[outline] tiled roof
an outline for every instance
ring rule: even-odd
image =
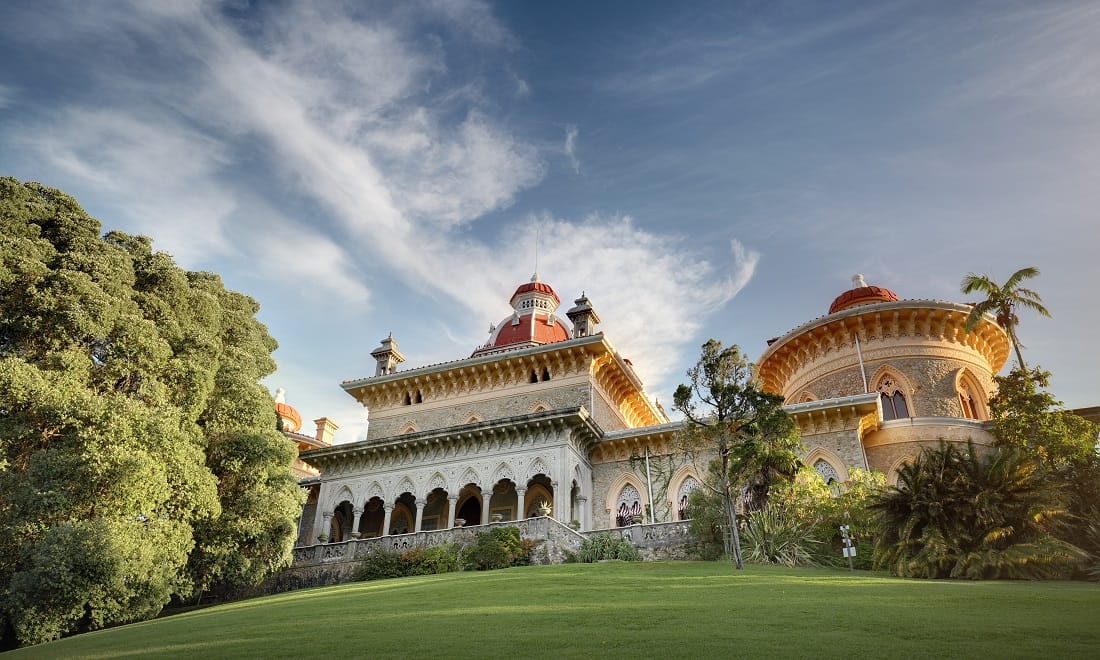
[[[836,298],[829,307],[829,314],[837,312],[857,305],[880,302],[893,302],[899,300],[898,296],[888,289],[876,286],[865,286],[846,291]]]

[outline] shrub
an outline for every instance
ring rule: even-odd
[[[466,565],[477,570],[489,570],[529,564],[532,552],[536,544],[531,542],[524,543],[520,538],[519,531],[516,527],[497,527],[485,532],[476,534],[474,542],[466,549]]]
[[[1051,492],[1037,473],[1037,464],[1020,451],[1004,449],[981,456],[972,444],[965,450],[943,442],[937,449],[925,449],[913,462],[900,469],[898,485],[885,491],[873,505],[883,529],[875,550],[875,563],[902,577],[990,579],[1032,579],[1069,577],[1087,555],[1070,543],[1057,539],[1050,533],[1064,515],[1056,500],[1059,494]]]
[[[417,563],[412,551],[401,553],[380,548],[372,548],[360,564],[353,578],[358,581],[367,581],[408,576],[413,574]]]
[[[786,515],[778,502],[771,502],[763,508],[749,515],[741,535],[744,555],[747,561],[759,563],[789,566],[816,565],[814,555],[822,544],[821,540],[815,538],[813,526],[799,520],[794,516]]]
[[[641,561],[641,556],[638,550],[628,541],[620,536],[609,533],[600,533],[585,539],[582,544],[577,556],[581,562],[588,563],[605,560]]]
[[[423,557],[417,574],[439,574],[459,571],[462,567],[462,550],[457,544],[446,542],[437,546],[430,547],[422,552]]]

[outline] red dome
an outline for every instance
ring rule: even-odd
[[[559,319],[554,318],[554,323],[550,324],[545,316],[528,314],[519,317],[519,324],[513,324],[511,319],[504,320],[490,346],[497,348],[515,344],[543,344],[566,340],[570,338],[568,332]],[[534,319],[534,327],[532,332],[532,319]]]
[[[276,402],[275,407],[276,411],[283,421],[283,430],[291,432],[297,432],[301,427],[301,416],[297,410],[288,404]]]
[[[829,308],[830,314],[859,305],[880,302],[891,302],[899,300],[898,296],[888,289],[876,286],[862,286],[844,292],[833,301]]]
[[[556,304],[560,304],[559,298],[550,285],[537,280],[522,284],[516,290],[510,300],[513,305],[515,300],[520,295],[531,292],[537,292],[546,294],[552,297]]]

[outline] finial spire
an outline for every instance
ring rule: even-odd
[[[853,288],[863,288],[867,287],[867,285],[862,274],[857,274],[852,277]]]

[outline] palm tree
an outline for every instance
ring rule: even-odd
[[[1049,318],[1051,313],[1042,305],[1040,296],[1034,291],[1020,286],[1022,280],[1037,276],[1039,272],[1038,268],[1026,267],[1018,270],[1009,277],[1003,285],[999,285],[986,275],[968,274],[962,281],[961,289],[964,294],[977,292],[985,295],[986,299],[974,304],[965,326],[967,332],[972,331],[986,313],[993,313],[998,324],[1006,331],[1014,348],[1020,369],[1026,371],[1016,330],[1019,320],[1014,309],[1018,307],[1029,309]]]

